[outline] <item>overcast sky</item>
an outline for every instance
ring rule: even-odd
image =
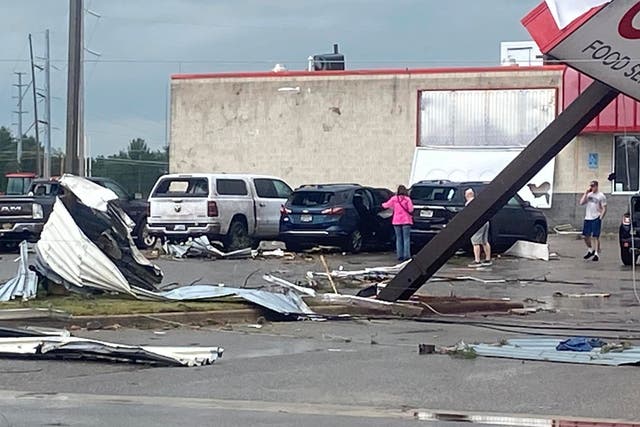
[[[85,15],[86,47],[101,54],[100,58],[85,53],[86,99],[86,128],[92,155],[113,153],[125,147],[130,139],[137,137],[145,138],[154,149],[166,144],[165,121],[169,78],[172,73],[269,70],[278,62],[290,69],[304,69],[308,55],[331,51],[333,42],[339,43],[347,61],[347,68],[430,67],[456,65],[498,65],[500,41],[527,40],[528,36],[519,20],[541,0],[85,0],[85,7],[102,16]],[[0,28],[0,125],[10,126],[14,132],[16,100],[11,97],[16,95],[14,71],[29,72],[27,36],[33,32],[35,56],[44,55],[44,29],[51,29],[51,55],[57,70],[52,70],[53,110],[53,147],[64,147],[68,0],[2,0],[3,24]],[[31,94],[25,97],[25,130],[33,123]],[[37,72],[38,87],[44,85],[43,73]],[[28,73],[24,80],[32,81]]]

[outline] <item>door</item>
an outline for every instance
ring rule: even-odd
[[[355,191],[353,201],[354,206],[360,217],[360,229],[364,237],[370,239],[375,237],[378,230],[378,224],[376,219],[376,215],[373,196],[370,190],[365,188]]]
[[[521,200],[518,196],[514,196],[509,200],[505,206],[498,211],[491,222],[491,226],[495,229],[491,233],[494,239],[494,244],[500,246],[509,247],[514,244],[517,240],[525,239],[530,234],[528,217]]]
[[[287,184],[280,180],[268,178],[257,178],[253,180],[255,188],[256,200],[256,235],[263,237],[276,237],[279,233],[280,213],[281,209],[293,191]]]
[[[209,180],[204,177],[172,177],[163,179],[159,182],[150,198],[150,218],[148,222],[151,224],[158,223],[190,223],[202,220],[208,217],[207,204],[209,193]]]

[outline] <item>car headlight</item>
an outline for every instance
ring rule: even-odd
[[[41,205],[37,203],[33,203],[32,208],[32,215],[34,219],[43,219],[44,215],[42,205]]]

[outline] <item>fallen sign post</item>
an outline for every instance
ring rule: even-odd
[[[454,255],[458,248],[467,240],[485,223],[520,189],[550,161],[589,123],[612,101],[619,95],[618,91],[598,81],[594,82],[564,111],[509,164],[497,177],[480,192],[471,204],[455,216],[448,226],[435,236],[414,258],[409,264],[402,269],[380,293],[378,298],[386,301],[407,300]]]
[[[537,137],[481,192],[468,207],[454,217],[448,226],[432,239],[377,297],[386,301],[406,300],[440,269],[462,244],[466,240],[486,222],[520,189],[565,147],[571,140],[621,93],[640,101],[640,61],[625,52],[635,52],[640,46],[640,30],[634,27],[633,21],[640,13],[640,3],[636,0],[606,0],[583,3],[579,0],[564,2],[564,12],[570,11],[577,12],[576,16],[567,16],[569,23],[560,23],[548,7],[550,2],[543,3],[522,21],[544,54],[562,61],[593,78],[594,82],[581,94]]]

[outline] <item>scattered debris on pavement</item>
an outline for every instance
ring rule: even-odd
[[[0,321],[21,321],[45,319],[61,320],[65,320],[71,317],[69,314],[63,311],[50,308],[17,308],[13,309],[0,309]]]
[[[505,256],[509,256],[528,259],[548,261],[550,260],[549,245],[519,240],[504,253]]]
[[[188,367],[210,365],[223,355],[224,350],[219,347],[201,347],[189,346],[177,347],[155,346],[137,346],[73,337],[67,331],[51,330],[24,330],[24,334],[20,335],[21,330],[0,328],[0,357],[13,357],[18,358],[41,359],[85,360],[99,361],[141,363],[156,366],[184,366]]]
[[[551,338],[533,338],[529,339],[513,339],[495,344],[474,344],[469,346],[478,356],[504,358],[522,360],[585,364],[614,366],[631,365],[640,365],[640,347],[634,346],[624,342],[611,344],[603,343],[597,347],[592,346],[589,351],[558,351],[558,345],[567,340]]]
[[[177,259],[188,258],[228,259],[239,260],[237,259],[273,258],[280,258],[294,260],[296,255],[290,252],[285,252],[282,248],[275,245],[271,245],[275,249],[263,249],[268,245],[260,245],[256,251],[249,247],[229,252],[223,251],[210,242],[206,236],[198,236],[200,237],[190,238],[185,242],[179,244],[173,243],[165,242],[163,246],[163,250],[165,254]]]
[[[578,230],[573,227],[573,225],[569,224],[562,224],[554,227],[553,229],[556,234],[563,235],[580,235],[581,233],[582,232]]]
[[[18,259],[18,270],[15,276],[4,284],[0,286],[0,301],[4,302],[12,300],[16,298],[20,298],[24,301],[28,300],[36,296],[38,282],[36,273],[28,269],[28,243],[24,240],[20,245],[20,255]]]
[[[552,297],[557,297],[580,298],[608,298],[612,295],[609,293],[572,293],[554,292]]]

